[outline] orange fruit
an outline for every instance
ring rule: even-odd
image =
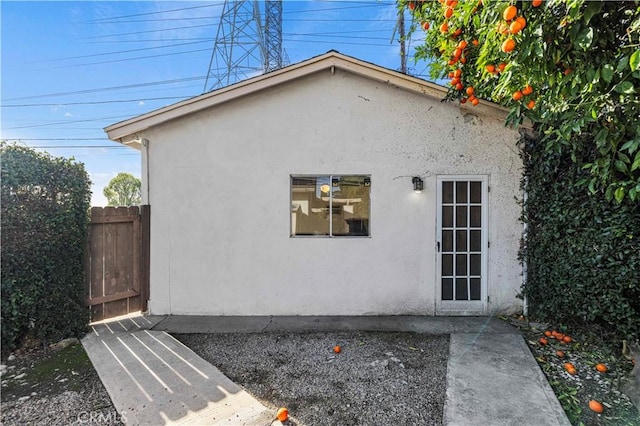
[[[277,414],[276,416],[279,421],[283,422],[287,420],[288,418],[288,409],[283,407],[284,408],[280,408],[277,410]]]
[[[505,9],[503,13],[503,18],[507,21],[511,21],[516,16],[518,11],[517,7],[511,5],[506,8]]]
[[[416,5],[415,6],[415,2],[411,1],[413,2],[409,2],[408,5],[409,10],[413,11],[414,10]]]
[[[473,46],[477,46],[476,47],[479,45],[479,41],[476,39],[475,38],[472,42]]]
[[[503,43],[501,47],[501,49],[504,53],[508,53],[514,50],[516,44],[514,40],[510,38],[507,38]]]
[[[550,337],[552,335],[551,331],[547,330],[544,333],[545,336]]]
[[[459,28],[454,31],[453,36],[455,37],[459,36],[462,32],[462,29]]]
[[[570,75],[573,71],[574,70],[570,68],[566,68],[564,71],[564,75],[566,76]]]
[[[575,375],[577,374],[577,370],[574,368],[568,368],[567,371],[570,375]]]
[[[452,71],[448,73],[448,78],[450,78],[450,79],[454,77],[454,72]]]
[[[485,66],[485,70],[490,73],[493,73],[495,70],[495,66],[490,64]]]
[[[544,346],[548,344],[548,340],[546,338],[542,337],[539,339],[539,343]]]
[[[572,363],[568,362],[563,365],[563,366],[566,370],[571,369],[575,369],[575,367]]]
[[[460,101],[461,104],[463,104],[467,102],[467,98],[461,98]]]
[[[478,99],[474,97],[472,101],[471,102],[473,106],[475,106],[479,104],[479,100]]]
[[[556,354],[559,358],[563,358],[565,357],[565,353],[563,351],[559,350],[557,352],[556,350]]]
[[[522,24],[516,20],[515,20],[510,24],[509,29],[510,33],[513,34],[517,34],[522,28]]]
[[[528,84],[522,89],[522,94],[524,95],[528,95],[532,93],[533,91],[532,87]]]
[[[422,27],[426,32],[430,27],[430,23],[425,21],[425,22],[422,23]]]
[[[466,92],[468,96],[469,96],[473,95],[475,90],[474,88],[470,86],[471,87],[467,87]]]
[[[503,22],[500,22],[496,28],[496,31],[500,33],[501,34],[508,34],[509,30],[509,25]]]
[[[461,76],[462,72],[462,70],[458,68],[459,69],[454,70],[453,72],[453,76],[459,78]]]
[[[526,26],[526,19],[523,17],[521,16],[516,18],[516,22],[519,22],[521,26],[521,29],[524,29]]]
[[[441,24],[440,29],[439,27],[441,33],[445,33],[449,31],[449,27],[447,22],[446,21]]]
[[[463,49],[463,50],[467,47],[468,43],[464,40],[461,40],[458,44],[458,48]]]
[[[521,99],[522,97],[522,92],[520,91],[515,91],[512,96],[513,100],[517,101]],[[549,335],[551,334],[550,332]]]
[[[543,0],[533,0],[532,5],[534,7],[539,7],[543,2]]]
[[[462,83],[460,82],[456,84],[456,89],[458,90],[462,90],[464,87]]]
[[[608,367],[605,365],[601,363],[598,363],[595,367],[598,372],[604,373],[608,371]]]
[[[533,109],[535,106],[535,102],[534,100],[530,100],[529,103],[527,103],[526,107],[529,109]]]
[[[590,400],[589,403],[589,408],[593,411],[599,414],[603,413],[604,409],[603,405],[599,402],[595,400]]]
[[[456,48],[453,54],[454,58],[459,59],[462,54],[462,49],[458,48]]]
[[[334,354],[335,353],[340,353],[341,351],[341,346],[337,345],[333,347]]]
[[[505,63],[500,63],[498,67],[500,72],[504,71],[505,67],[506,69],[507,64]]]
[[[464,56],[460,58],[460,62],[463,64],[466,64],[467,61],[465,57]]]
[[[453,9],[450,7],[446,7],[444,13],[444,17],[448,19],[449,17],[450,19],[453,14]]]
[[[570,343],[572,342],[572,338],[570,336],[566,336],[566,334],[562,339],[563,342],[566,343]]]

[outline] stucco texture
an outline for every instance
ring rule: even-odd
[[[517,254],[522,231],[519,215],[521,164],[517,147],[518,131],[504,127],[499,119],[478,115],[455,104],[401,89],[347,71],[327,69],[148,129],[143,135],[148,141],[149,200],[151,207],[151,280],[150,311],[155,314],[256,315],[436,315],[437,257],[436,245],[437,175],[486,175],[490,187],[488,206],[487,295],[482,315],[520,310],[521,302],[516,298],[522,279]],[[297,174],[359,174],[371,176],[371,237],[325,238],[290,237],[291,206],[290,178]],[[425,186],[423,193],[412,191],[411,176],[422,176]]]

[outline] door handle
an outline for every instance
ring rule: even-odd
[[[440,250],[440,243],[438,240],[437,245],[437,251],[439,254]]]

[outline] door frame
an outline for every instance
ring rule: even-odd
[[[489,175],[436,175],[436,182],[436,260],[435,283],[436,307],[435,314],[446,316],[457,315],[461,316],[482,315],[486,314],[488,306],[488,290],[489,230],[489,181]],[[443,181],[478,181],[482,182],[481,230],[481,301],[442,301],[442,294],[442,185]]]

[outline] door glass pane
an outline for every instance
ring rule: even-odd
[[[442,300],[453,300],[453,278],[443,278],[442,281]]]
[[[442,251],[445,252],[453,252],[453,231],[451,230],[445,230],[441,232],[443,236],[442,247]]]
[[[456,278],[455,291],[455,299],[458,300],[468,300],[467,283],[467,279],[465,278]]]
[[[363,176],[334,176],[332,184],[332,230],[334,236],[369,236],[369,229],[370,195],[371,178]]]
[[[470,275],[479,276],[481,275],[481,255],[479,254],[471,254],[469,259],[470,263],[470,269],[469,273]]]
[[[467,274],[467,255],[465,254],[456,254],[456,275],[459,276],[466,276]]]
[[[456,191],[456,203],[466,203],[467,201],[467,182],[465,181],[459,181],[455,183]]]
[[[470,233],[470,251],[475,252],[480,252],[481,250],[481,231],[479,230],[471,230]]]
[[[479,278],[471,278],[470,281],[470,299],[473,300],[481,300],[481,279]]]
[[[449,181],[442,183],[442,202],[445,203],[453,203],[453,182]]]
[[[474,182],[470,182],[470,202],[473,203],[481,203],[482,199],[482,182],[478,182],[476,181]]]
[[[442,257],[442,275],[445,276],[452,276],[453,274],[453,255],[449,254],[443,254]]]
[[[470,209],[470,226],[473,227],[481,227],[481,206],[471,206]]]
[[[329,177],[292,177],[291,186],[292,213],[291,228],[291,235],[329,235],[329,196],[330,186]]]
[[[467,207],[465,206],[457,206],[456,209],[456,224],[455,226],[459,228],[462,227],[466,227],[467,225]]]
[[[458,230],[457,232],[456,230],[456,251],[467,251],[467,231],[465,230],[461,230],[463,231]]]
[[[442,208],[442,226],[445,227],[453,227],[453,207],[449,206],[445,206],[443,207]]]

